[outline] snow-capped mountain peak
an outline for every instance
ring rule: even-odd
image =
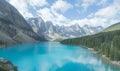
[[[58,38],[66,38],[75,37],[87,35],[94,34],[102,30],[104,28],[101,26],[94,27],[87,25],[85,25],[81,27],[79,24],[76,24],[68,26],[52,25],[54,24],[50,21],[44,22],[41,17],[37,17],[39,18],[30,18],[27,20],[30,25],[32,26],[33,30],[37,33],[42,37],[46,38],[48,40],[54,40]]]

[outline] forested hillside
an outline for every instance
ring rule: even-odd
[[[113,27],[111,26],[104,30],[105,31],[107,32],[102,32],[94,35],[90,35],[82,37],[68,39],[61,41],[61,43],[66,44],[76,45],[80,45],[85,46],[90,48],[94,48],[94,50],[95,50],[99,53],[103,55],[104,55],[112,60],[114,60],[119,61],[120,59],[120,30],[118,29],[115,30],[115,27],[119,28],[118,27],[119,24],[120,26],[120,23],[116,23],[118,24],[113,25]],[[114,26],[114,30],[112,31],[108,31],[108,29],[111,30],[109,29],[113,29]]]

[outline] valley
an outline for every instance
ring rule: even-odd
[[[0,0],[0,71],[120,71],[120,11],[120,1],[116,0]]]

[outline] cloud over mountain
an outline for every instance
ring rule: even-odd
[[[120,19],[120,12],[119,14],[120,8],[120,1],[118,0],[76,0],[72,1],[72,0],[71,1],[63,0],[58,0],[54,1],[48,0],[8,0],[9,4],[10,3],[17,8],[22,15],[26,18],[27,17],[35,17],[40,16],[46,21],[51,21],[55,24],[61,25],[65,25],[68,24],[66,25],[77,24],[82,25],[86,24],[96,26],[101,25],[105,27],[106,27],[112,24],[113,23],[115,23],[119,21]]]

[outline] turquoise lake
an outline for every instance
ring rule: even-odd
[[[58,42],[41,42],[37,43],[33,43],[20,45],[13,46],[6,48],[4,48],[0,49],[0,58],[5,58],[9,60],[16,66],[17,66],[19,71],[120,71],[120,67],[113,65],[108,62],[100,56],[99,55],[94,53],[90,51],[86,48],[78,46],[66,45],[61,44]]]

